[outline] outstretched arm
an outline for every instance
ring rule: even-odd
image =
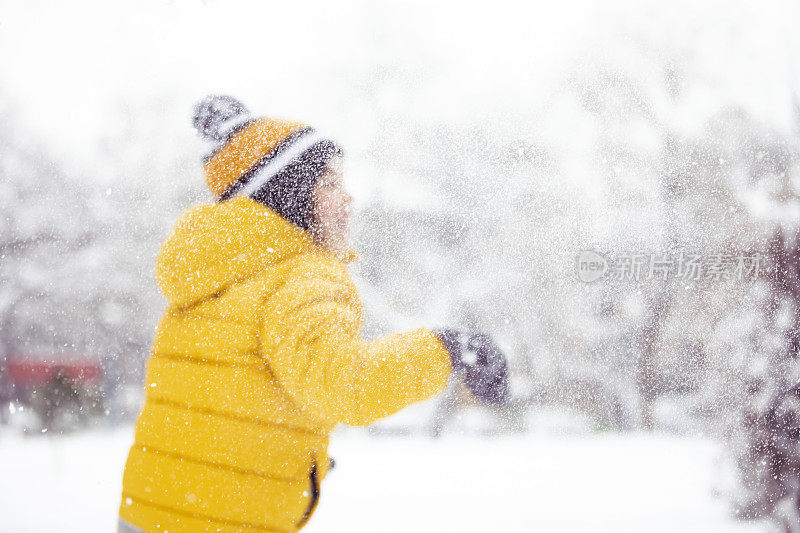
[[[450,354],[435,333],[423,328],[386,336],[367,343],[360,335],[361,311],[352,281],[340,277],[294,278],[279,291],[271,306],[270,316],[278,316],[276,324],[265,323],[265,348],[270,346],[270,336],[281,330],[282,336],[273,343],[271,353],[265,353],[274,373],[284,388],[299,405],[327,421],[352,425],[365,425],[396,412],[412,403],[426,399],[444,390],[451,371]]]

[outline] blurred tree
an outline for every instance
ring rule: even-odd
[[[108,116],[107,132],[87,169],[72,161],[69,168],[42,148],[16,119],[9,105],[0,110],[5,126],[0,134],[0,349],[0,365],[11,352],[86,352],[101,357],[107,378],[105,391],[114,396],[119,385],[132,384],[138,389],[161,301],[152,277],[153,265],[159,243],[179,212],[193,202],[206,198],[198,153],[191,144],[195,137],[187,125],[181,137],[165,127],[164,117],[173,114],[189,115],[169,98],[156,98],[124,105]],[[0,401],[14,395],[0,366]],[[132,417],[138,406],[127,406]]]
[[[744,377],[743,402],[739,430],[733,433],[737,443],[736,456],[743,488],[738,501],[740,515],[750,518],[772,516],[786,533],[800,530],[800,393],[798,355],[800,344],[800,236],[796,233],[788,235],[779,228],[767,246],[767,257],[770,264],[769,286],[770,294],[763,309],[763,331],[757,342],[768,344],[755,352],[750,371]]]
[[[0,110],[0,117],[6,126],[0,133],[0,272],[0,401],[9,401],[14,394],[4,368],[6,357],[13,352],[44,345],[51,349],[79,344],[85,340],[84,335],[74,336],[75,322],[93,289],[86,282],[86,255],[96,243],[96,224],[87,208],[91,192],[85,184],[70,177],[49,153],[34,140],[16,118],[9,105]]]

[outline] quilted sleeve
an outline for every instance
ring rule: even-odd
[[[268,313],[274,320],[265,321],[262,346],[273,373],[291,397],[303,408],[330,423],[365,425],[396,412],[413,403],[436,395],[445,388],[451,369],[449,354],[435,333],[423,328],[385,336],[371,342],[366,341],[360,336],[361,318],[360,303],[350,278],[300,275],[291,278],[270,302]]]

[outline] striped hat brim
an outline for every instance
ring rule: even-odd
[[[312,128],[306,127],[292,134],[281,142],[272,150],[259,160],[219,197],[220,202],[239,195],[251,196],[258,191],[286,167],[299,158],[308,150],[317,144],[327,140],[324,136]]]

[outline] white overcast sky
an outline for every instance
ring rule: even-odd
[[[617,61],[614,38],[655,34],[654,40],[701,57],[704,73],[724,97],[741,102],[771,122],[786,122],[790,78],[800,85],[798,3],[778,0],[752,2],[639,0],[603,2],[572,0],[553,2],[438,2],[322,2],[210,1],[136,2],[0,0],[0,95],[12,99],[20,118],[58,150],[89,157],[111,110],[118,102],[165,94],[175,99],[184,108],[187,128],[192,102],[209,92],[226,92],[241,98],[258,114],[294,118],[334,131],[360,119],[351,111],[370,95],[370,84],[355,91],[352,84],[377,64],[401,66],[410,78],[398,80],[398,94],[383,90],[378,104],[423,119],[461,120],[499,111],[511,113],[532,107],[545,96],[565,67],[594,45]],[[712,89],[705,98],[717,98]]]

